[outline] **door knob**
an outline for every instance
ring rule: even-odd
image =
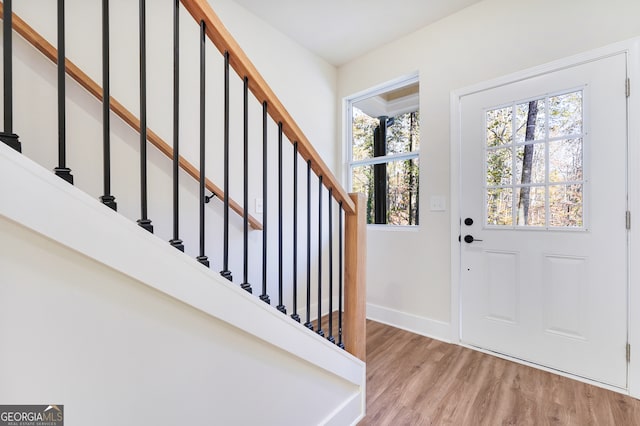
[[[464,237],[464,241],[467,243],[471,243],[475,241],[484,241],[482,240],[476,239],[471,235],[465,235]]]
[[[464,220],[464,224],[467,226],[471,226],[474,222],[472,218],[465,218]]]

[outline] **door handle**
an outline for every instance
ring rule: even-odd
[[[471,235],[465,235],[464,237],[464,241],[467,243],[473,243],[475,241],[482,241],[484,240],[476,239]]]

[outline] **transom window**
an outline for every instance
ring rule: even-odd
[[[584,195],[585,191],[584,162],[584,135],[583,90],[575,90],[490,109],[485,112],[486,133],[485,152],[486,183],[485,188],[485,224],[489,226],[550,229],[559,228],[584,229]]]

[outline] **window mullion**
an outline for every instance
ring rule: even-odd
[[[516,104],[514,101],[511,106],[511,118],[512,132],[511,136],[512,162],[512,171],[511,175],[512,185],[512,226],[517,226],[518,215],[518,211],[517,207],[518,203],[518,198],[516,182],[516,163],[517,159],[516,140],[517,123],[516,122],[517,113],[516,108]]]
[[[549,175],[550,165],[550,159],[549,154],[550,148],[549,139],[550,135],[549,130],[549,109],[550,97],[546,95],[545,100],[545,140],[544,144],[545,148],[545,228],[549,230],[550,224],[550,216],[551,212],[550,205],[550,196],[549,189],[550,179]]]
[[[408,153],[394,154],[378,157],[369,158],[369,159],[353,161],[350,165],[352,168],[354,167],[371,165],[401,161],[411,160],[419,157],[419,151],[413,151]]]

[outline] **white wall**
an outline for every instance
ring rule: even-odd
[[[2,317],[0,335],[5,343],[0,358],[0,398],[7,403],[23,404],[38,401],[54,401],[64,404],[68,425],[112,425],[116,418],[119,425],[236,424],[318,424],[357,391],[356,387],[300,359],[118,273],[5,220],[0,220],[0,229],[4,243],[0,255],[3,282],[0,288]]]
[[[0,192],[4,197],[0,209],[0,233],[4,238],[0,251],[0,378],[0,398],[7,403],[22,404],[38,401],[54,401],[64,405],[68,425],[110,425],[114,423],[125,425],[230,424],[354,424],[364,413],[365,364],[293,321],[166,244],[4,145],[0,145]]]
[[[429,197],[436,195],[450,196],[450,93],[456,89],[608,44],[640,35],[637,17],[640,13],[640,2],[633,0],[591,1],[573,0],[560,1],[544,0],[534,2],[503,0],[485,0],[469,8],[376,50],[341,67],[338,76],[338,94],[340,99],[398,77],[418,71],[420,76],[421,138],[421,213],[419,230],[403,232],[370,228],[368,232],[368,316],[445,340],[450,339],[451,245],[457,244],[457,235],[451,235],[450,212],[429,212]]]
[[[336,142],[336,69],[304,49],[231,0],[211,0],[212,6],[331,168],[337,169],[339,152]],[[56,68],[19,37],[15,35],[14,88],[15,131],[19,134],[26,155],[50,170],[57,165]],[[67,161],[78,187],[97,198],[102,194],[101,105],[67,78]],[[172,145],[172,2],[153,1],[147,4],[148,126]],[[111,2],[111,95],[138,116],[138,2],[115,0]],[[199,27],[188,13],[181,9],[181,129],[181,154],[197,167],[199,162],[199,87],[198,83]],[[139,136],[112,114],[112,192],[118,204],[118,211],[133,220],[139,219]],[[101,85],[101,39],[100,2],[69,0],[66,4],[67,36],[67,56]],[[223,185],[222,126],[222,99],[223,63],[221,54],[209,43],[207,50],[207,176],[219,186]],[[157,236],[166,241],[172,238],[171,193],[171,162],[154,149],[149,148],[149,215]],[[232,75],[231,98],[231,197],[242,205],[242,80]],[[262,215],[255,213],[255,198],[262,198],[262,106],[250,95],[250,128],[249,211],[261,221]],[[272,123],[269,129],[269,209],[271,241],[269,247],[269,294],[276,305],[277,268],[276,209],[277,127]],[[186,253],[198,256],[198,186],[194,180],[182,173],[180,237],[185,243]],[[35,0],[14,3],[14,10],[54,45],[56,41],[55,1]],[[207,207],[207,254],[213,271],[222,270],[222,202],[214,199]],[[236,283],[242,283],[242,219],[232,212],[230,234],[232,255],[230,265]],[[249,280],[255,293],[261,293],[261,232],[250,231]],[[291,241],[291,181],[292,147],[285,139],[284,150],[285,189],[285,241]],[[305,228],[305,165],[300,161],[300,232]],[[285,283],[292,282],[291,250],[288,244],[285,248]],[[317,276],[317,244],[313,243],[313,277]],[[285,305],[291,310],[291,291],[285,286]],[[317,185],[315,179],[312,186],[312,200],[317,201]],[[301,263],[299,280],[304,283],[305,269]],[[300,260],[306,256],[301,244]]]

